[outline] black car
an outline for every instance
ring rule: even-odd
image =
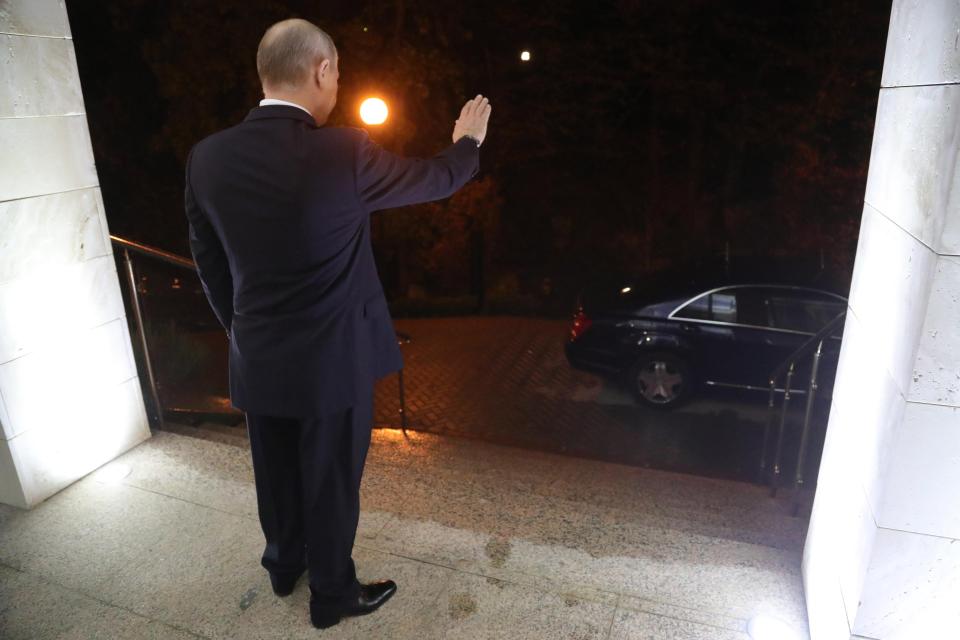
[[[625,382],[644,404],[661,408],[676,407],[705,385],[769,391],[769,376],[792,352],[847,308],[846,298],[831,290],[819,288],[794,277],[777,277],[773,271],[751,271],[752,277],[674,271],[610,287],[597,287],[581,292],[565,351],[572,366]],[[842,326],[826,341],[818,375],[819,386],[828,398],[835,374]],[[811,362],[799,364],[790,389],[806,388]]]

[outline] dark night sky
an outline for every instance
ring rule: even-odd
[[[476,289],[479,263],[485,288],[529,288],[546,276],[561,284],[587,273],[642,271],[721,251],[728,242],[735,254],[795,255],[824,252],[830,265],[849,276],[858,228],[891,3],[866,0],[743,2],[652,0],[463,3],[451,1],[261,2],[124,0],[107,3],[88,1],[68,3],[98,168],[112,232],[185,253],[186,226],[182,211],[182,162],[190,146],[204,135],[239,121],[260,97],[253,61],[257,42],[270,22],[292,16],[308,18],[332,33],[341,55],[341,92],[333,123],[357,125],[354,106],[363,92],[375,89],[388,97],[393,112],[386,128],[371,133],[387,147],[404,153],[431,153],[445,146],[461,102],[479,91],[490,96],[494,109],[483,157],[483,180],[451,203],[392,212],[374,231],[385,284],[397,296],[413,282],[446,296]],[[518,52],[530,48],[534,60],[523,65]]]

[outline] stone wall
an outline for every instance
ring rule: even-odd
[[[91,146],[73,45],[65,5],[55,0],[0,0],[0,209],[0,490],[0,502],[23,507],[32,506],[149,436],[112,249]]]
[[[960,410],[960,198],[960,0],[894,0],[878,107],[861,230],[832,410],[804,559],[805,584],[813,640],[869,638],[888,640],[955,637],[960,626],[960,518]]]

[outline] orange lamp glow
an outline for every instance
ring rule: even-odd
[[[388,116],[388,109],[386,104],[382,99],[373,97],[363,101],[360,107],[360,115],[361,119],[365,124],[372,125],[379,125],[384,123]]]

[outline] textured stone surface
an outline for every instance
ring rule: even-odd
[[[960,408],[909,402],[896,440],[887,472],[887,485],[879,518],[881,526],[897,530],[960,540],[960,510],[953,499],[952,488],[960,486],[960,433]]]
[[[56,115],[79,114],[85,111],[72,39],[64,39],[29,37],[13,35],[0,35],[0,67],[5,71],[0,78],[0,117],[30,117]]]
[[[953,0],[896,0],[893,4],[882,81],[883,86],[890,87],[909,85],[955,83],[960,81],[960,4]]]
[[[960,203],[960,85],[884,89],[880,95],[865,198],[867,203],[890,218],[900,227],[939,253],[960,254],[960,220],[956,214]]]
[[[186,526],[175,518],[186,514],[182,503],[149,492],[118,485],[105,485],[87,478],[31,510],[18,513],[0,531],[0,563],[72,589],[92,594],[100,593],[99,588],[123,570],[156,557],[150,550],[177,535],[178,527]],[[175,554],[168,558],[175,561]]]
[[[194,446],[192,438],[168,437],[165,433],[157,437],[155,446],[134,448],[116,461],[131,467],[131,473],[124,481],[128,485],[156,492],[233,514],[256,519],[256,504],[249,450],[210,441],[202,447]]]
[[[87,189],[0,203],[0,285],[33,274],[59,266],[67,266],[111,253],[106,229],[102,224],[103,206],[98,189]]]
[[[937,262],[924,323],[917,352],[908,399],[919,402],[956,406],[960,405],[960,319],[960,256],[939,256]]]
[[[821,482],[832,489],[817,495],[816,514],[811,523],[807,538],[808,551],[805,558],[809,570],[809,560],[814,555],[820,565],[822,582],[815,582],[808,578],[806,585],[806,594],[816,593],[817,598],[824,589],[830,592],[837,584],[843,599],[844,627],[851,627],[857,615],[859,595],[863,587],[871,556],[872,544],[878,530],[876,517],[860,483],[850,476],[848,469],[841,465],[822,469]]]
[[[153,534],[132,545],[137,555],[95,589],[98,597],[141,615],[183,628],[206,637],[231,637],[226,631],[234,618],[244,612],[242,605],[254,590],[263,596],[272,595],[269,579],[258,561],[263,549],[263,540],[256,520],[153,494],[144,530]]]
[[[75,331],[43,336],[47,339],[43,348],[0,365],[0,383],[12,429],[4,435],[9,439],[34,428],[63,428],[58,425],[71,422],[73,429],[110,416],[110,406],[104,404],[117,386],[137,375],[125,319],[115,317],[82,333]],[[107,279],[113,273],[109,258],[104,258]],[[90,315],[79,309],[78,315]],[[103,308],[98,306],[92,312],[99,312]],[[105,286],[99,291],[110,291]]]
[[[97,186],[98,182],[86,118],[82,115],[35,118],[0,118],[0,146],[6,150],[15,150],[0,155],[0,201],[4,201]]]
[[[842,346],[826,440],[820,467],[820,475],[832,474],[834,479],[844,478],[857,484],[869,499],[873,513],[879,513],[892,439],[901,422],[906,400],[884,364],[879,358],[883,351],[877,349],[873,339],[865,332],[856,313],[850,312],[846,318]],[[831,520],[833,528],[842,529],[847,527],[842,513],[837,513],[837,519]]]
[[[138,379],[132,378],[125,382],[111,387],[105,386],[76,399],[75,403],[63,404],[51,402],[44,406],[31,408],[30,415],[55,419],[29,428],[11,440],[3,440],[3,445],[9,447],[16,461],[22,497],[11,501],[11,504],[34,505],[142,441],[150,436]],[[0,496],[16,489],[4,486],[0,491]]]
[[[7,505],[13,505],[17,507],[26,508],[27,504],[21,481],[17,472],[17,465],[14,459],[14,452],[6,438],[0,438],[0,503],[0,507],[7,508],[14,508]]]
[[[864,210],[850,293],[849,305],[859,321],[865,338],[871,344],[871,366],[884,365],[902,394],[907,395],[913,371],[913,364],[924,320],[930,285],[936,264],[936,254],[926,245],[907,233],[884,214],[867,204]]]
[[[868,637],[895,640],[908,640],[952,638],[960,624],[960,609],[955,605],[960,597],[960,544],[952,539],[881,529],[874,545],[873,556],[861,600],[860,613],[853,628],[854,633]]]
[[[5,0],[0,6],[0,33],[6,33],[35,35],[51,37],[70,37],[70,29],[65,7],[64,0]]]
[[[5,401],[3,399],[2,392],[0,392],[0,439],[6,439],[6,433],[12,433],[13,428],[10,422],[9,414],[7,413]]]
[[[194,634],[139,616],[124,609],[108,605],[80,593],[32,575],[0,565],[0,635],[6,640],[89,640],[93,638],[120,638],[132,640],[183,640],[196,637]]]
[[[749,636],[745,633],[683,619],[643,612],[619,610],[609,636],[610,640],[655,640],[668,637],[673,640],[750,640]]]
[[[621,596],[618,604],[619,608],[625,611],[632,611],[681,620],[685,620],[691,622],[738,633],[742,633],[746,630],[748,621],[743,619],[715,613],[699,608],[685,608],[670,604],[649,600],[640,599],[627,596]],[[777,614],[776,610],[768,612],[758,610],[757,613],[764,613]]]
[[[847,639],[850,634],[848,616],[837,576],[832,567],[826,562],[820,562],[822,547],[810,541],[821,538],[814,538],[813,534],[819,513],[816,507],[812,515],[811,530],[806,549],[803,573],[810,633],[810,637],[815,640],[838,638]]]
[[[98,328],[124,318],[124,305],[115,264],[111,256],[107,255],[81,263],[45,270],[0,286],[0,325],[5,329],[0,335],[0,365],[36,352],[55,349],[66,357],[87,357],[73,352],[80,348],[71,346],[69,342],[82,343],[88,340],[96,342]],[[124,354],[127,349],[123,343],[128,341],[124,334],[115,345],[117,352],[97,354],[97,358],[109,358],[116,354]],[[127,377],[136,373],[131,369],[126,372]],[[9,404],[16,404],[12,397]],[[4,392],[13,393],[9,388]]]
[[[671,500],[668,518],[648,500],[638,500],[629,512],[628,492],[668,496],[672,487],[688,484],[675,474],[643,471],[618,479],[628,468],[517,450],[468,440],[416,434],[409,440],[392,430],[377,430],[363,484],[376,511],[363,513],[377,524],[359,534],[354,554],[361,580],[393,578],[400,584],[397,596],[374,615],[347,620],[322,635],[333,638],[609,638],[701,638],[741,640],[748,617],[759,610],[774,613],[804,629],[803,596],[799,589],[798,552],[683,531],[681,514],[693,515],[698,505],[694,479]],[[119,459],[133,470],[119,485],[102,484],[95,473],[30,511],[0,509],[0,565],[97,600],[108,610],[119,607],[133,617],[115,621],[109,611],[96,620],[80,619],[70,633],[118,628],[149,636],[150,629],[176,629],[213,638],[315,638],[307,617],[308,590],[303,579],[290,598],[275,598],[259,561],[263,541],[256,518],[248,449],[161,432]],[[704,491],[728,494],[716,507],[721,513],[727,503],[743,511],[759,495],[747,484],[709,480]],[[572,486],[594,474],[593,486],[585,495],[557,482],[567,475]],[[589,503],[607,487],[617,506]],[[397,487],[393,504],[377,495],[391,484]],[[28,608],[20,620],[39,614]]]
[[[451,638],[475,639],[500,638],[574,638],[586,640],[600,640],[606,637],[615,610],[612,606],[534,589],[506,581],[456,572],[441,594],[423,631],[422,637],[434,640],[444,640]]]

